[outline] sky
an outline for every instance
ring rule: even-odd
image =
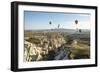
[[[44,29],[54,29],[58,27],[58,24],[60,24],[60,27],[58,28],[71,29],[77,29],[75,28],[84,29],[90,29],[90,17],[91,15],[90,14],[76,13],[68,13],[54,12],[43,12],[29,11],[24,11],[24,26],[25,30],[37,30],[41,29],[39,30]],[[78,20],[78,24],[76,26],[75,21],[76,20]],[[50,25],[49,23],[51,20],[52,24]]]

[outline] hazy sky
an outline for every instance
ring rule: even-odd
[[[75,29],[76,27],[75,22],[76,18],[79,22],[77,27],[81,29],[90,29],[90,16],[92,15],[88,14],[82,14],[76,13],[78,14],[74,13],[58,13],[54,12],[56,13],[52,12],[40,12],[28,11],[24,11],[24,24],[25,30],[29,30],[44,29],[52,29],[57,28],[58,24],[60,24],[60,28],[71,29]],[[52,24],[50,25],[49,23],[51,20]]]

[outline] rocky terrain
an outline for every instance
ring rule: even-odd
[[[62,32],[63,33],[59,32],[31,32],[27,31],[29,32],[25,32],[24,45],[24,60],[25,62],[38,61],[56,60],[60,60],[73,59],[85,59],[90,58],[90,50],[89,37],[85,36],[86,37],[82,36],[85,34],[73,35],[75,34],[65,35],[68,33]],[[78,36],[78,39],[74,37],[77,36]],[[81,36],[83,37],[80,37]],[[87,39],[89,40],[86,40]]]

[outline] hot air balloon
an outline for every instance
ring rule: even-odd
[[[52,24],[52,23],[50,20],[49,22],[50,28]],[[51,29],[52,29],[52,28],[51,27]]]
[[[60,26],[60,25],[59,23],[58,26],[58,30]]]
[[[77,28],[78,24],[78,20],[75,20],[76,28],[77,32],[78,30],[78,26]]]
[[[78,20],[75,20],[75,24],[77,25],[78,24]]]
[[[50,26],[52,23],[50,20],[49,22]]]

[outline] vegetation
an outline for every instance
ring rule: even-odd
[[[25,31],[24,37],[25,35],[24,42],[24,61],[27,62],[33,61],[54,60],[62,60],[77,59],[89,59],[90,57],[90,39],[89,35],[91,34],[87,33],[89,34],[85,33],[81,33],[77,34],[71,33],[73,34],[69,34],[66,32],[39,32],[29,31]],[[48,23],[51,24],[51,22]]]

